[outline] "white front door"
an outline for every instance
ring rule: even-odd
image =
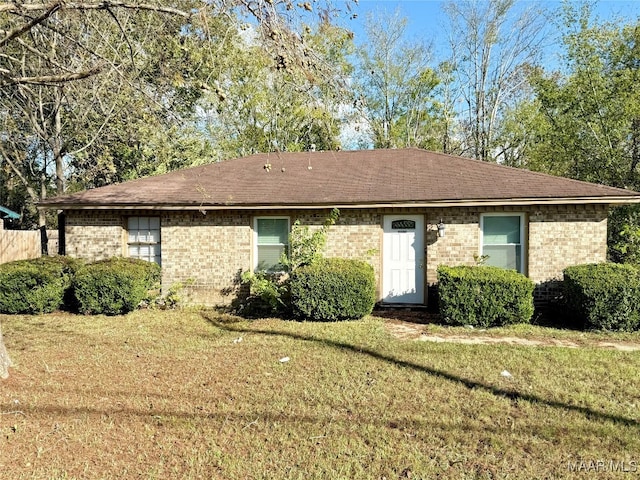
[[[411,304],[424,304],[424,217],[420,215],[385,215],[384,220],[383,257],[383,303]]]

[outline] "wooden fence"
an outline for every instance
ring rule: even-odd
[[[41,256],[41,236],[40,231],[3,230],[2,225],[2,220],[0,220],[0,264],[16,260],[36,258]]]

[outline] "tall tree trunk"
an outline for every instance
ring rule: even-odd
[[[12,363],[9,357],[6,349],[4,344],[1,329],[0,332],[0,379],[4,379],[8,378],[9,374],[8,370]]]
[[[53,129],[53,137],[51,140],[51,145],[56,171],[55,183],[56,187],[56,194],[60,195],[64,194],[64,154],[65,156],[62,127],[62,117],[61,113],[62,107],[62,86],[55,89],[55,113]]]
[[[44,209],[38,209],[39,219],[39,228],[41,235],[41,253],[44,257],[48,255],[48,240],[46,222],[46,217]],[[43,170],[41,177],[41,192],[40,199],[43,200],[47,198],[46,191],[46,174]]]
[[[639,187],[636,183],[637,174],[636,170],[640,162],[640,118],[635,118],[632,120],[631,133],[631,163],[626,184],[625,187],[636,189]]]

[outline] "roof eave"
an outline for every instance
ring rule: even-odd
[[[20,219],[21,215],[5,207],[0,206],[0,218],[15,219]]]
[[[302,204],[298,203],[251,204],[235,204],[231,203],[221,204],[118,204],[64,203],[49,202],[38,205],[38,209],[76,210],[141,210],[174,211],[255,210],[289,209],[302,210],[325,208],[355,209],[360,208],[418,208],[499,206],[508,205],[512,206],[602,204],[612,205],[635,204],[640,203],[640,195],[629,196],[622,195],[618,196],[570,197],[545,197],[490,199],[452,199],[421,201],[375,202],[347,202]]]

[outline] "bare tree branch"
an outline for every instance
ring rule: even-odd
[[[131,57],[132,64],[135,62],[134,57],[133,48],[126,32],[118,18],[110,8],[105,9],[113,19],[122,34],[127,45],[129,49],[130,59]]]
[[[41,51],[28,44],[21,39],[15,40],[24,48],[38,57],[42,59],[47,61],[54,66],[69,73],[75,73],[70,69],[51,58],[51,56],[48,56]]]
[[[144,10],[181,16],[187,18],[191,16],[190,13],[176,8],[147,4],[134,4],[125,2],[111,1],[106,1],[91,3],[78,3],[72,2],[58,1],[46,4],[11,2],[4,2],[0,3],[0,13],[5,12],[20,14],[27,12],[47,11],[53,8],[55,12],[56,9],[73,10],[103,10],[111,8],[121,8],[137,10]]]
[[[32,19],[24,24],[11,30],[7,32],[5,36],[0,42],[0,47],[4,46],[10,41],[15,38],[32,29],[36,25],[40,24],[46,20],[61,7],[61,3],[50,5],[50,6],[45,13],[37,17]]]
[[[48,75],[41,75],[30,77],[8,77],[8,81],[0,83],[0,88],[20,84],[59,84],[84,79],[97,74],[103,69],[99,66],[85,71],[68,74]]]
[[[23,174],[21,170],[12,159],[12,158],[5,149],[3,144],[4,143],[0,142],[0,154],[5,160],[16,175],[20,180],[24,186],[30,197],[35,201],[39,199],[38,195],[36,191],[28,180]]]

